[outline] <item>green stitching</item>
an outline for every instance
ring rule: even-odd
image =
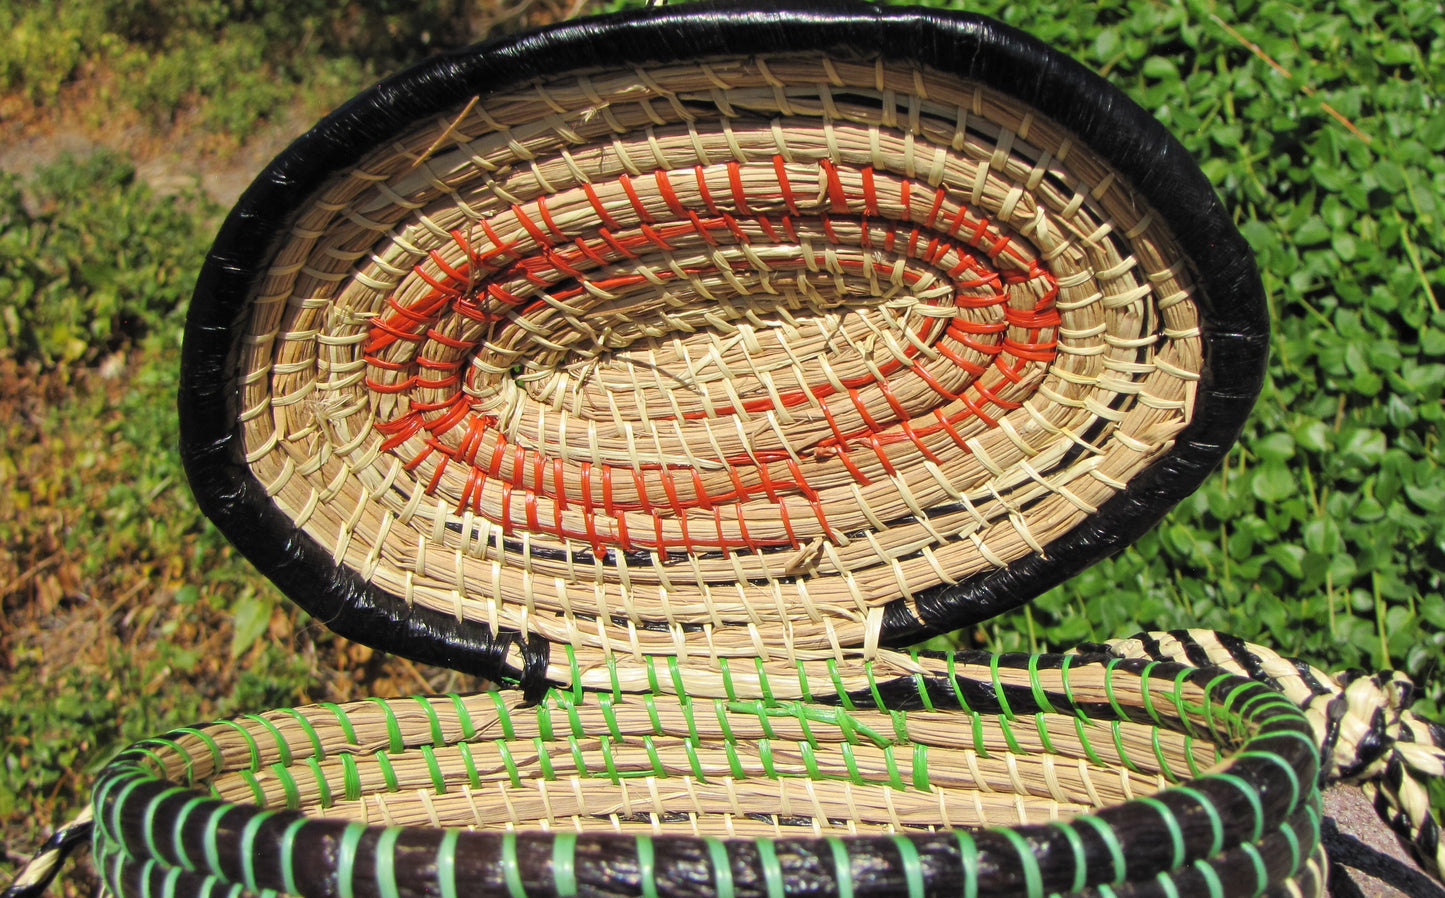
[[[923,871],[917,847],[905,836],[898,834],[894,834],[890,837],[899,852],[907,889],[908,898],[923,898],[924,892]]]
[[[462,757],[469,783],[472,788],[481,788],[481,782],[474,761],[470,745],[466,743],[461,743],[457,746]],[[496,743],[502,751],[506,752],[506,743],[500,741]],[[509,758],[510,754],[504,754],[504,758]]]
[[[599,706],[609,733],[615,738],[620,740],[624,737],[619,727],[613,707],[615,699],[611,696],[604,694],[599,697]]]
[[[1247,750],[1237,754],[1234,758],[1257,757],[1273,762],[1285,772],[1291,787],[1291,800],[1286,813],[1292,814],[1299,805],[1301,797],[1301,787],[1298,776],[1285,760],[1278,755],[1271,752],[1256,750]]]
[[[1055,755],[1056,753],[1052,745],[1051,735],[1048,730],[1048,715],[1044,712],[1040,712],[1035,715],[1035,725],[1044,753],[1048,755]]]
[[[1102,820],[1092,815],[1084,815],[1074,819],[1073,824],[1086,823],[1093,827],[1105,844],[1110,853],[1114,871],[1114,878],[1109,882],[1113,884],[1122,883],[1126,880],[1127,865],[1125,856],[1116,834],[1110,826]]]
[[[1180,894],[1172,878],[1168,872],[1161,871],[1154,876],[1155,882],[1159,884],[1161,890],[1166,898],[1180,898]]]
[[[780,863],[777,857],[774,844],[771,840],[763,839],[758,839],[753,842],[758,853],[769,898],[784,898],[784,882]]]
[[[666,660],[673,683],[674,692],[679,699],[679,704],[686,704],[689,700],[679,662],[675,655],[667,655]]]
[[[726,711],[727,703],[720,699],[714,699],[713,704],[715,715],[722,730],[724,741],[729,744],[731,744],[737,741],[732,732],[727,716]]]
[[[799,744],[800,753],[807,773],[807,778],[814,781],[823,781],[825,778],[818,766],[816,756],[813,745],[805,742]]]
[[[576,832],[560,832],[554,838],[552,860],[554,887],[559,898],[571,898],[577,894],[577,884],[575,866]]]
[[[508,740],[516,739],[515,731],[509,710],[499,691],[493,690],[486,694],[492,699],[497,719],[501,726],[503,737]],[[472,738],[477,734],[474,732],[466,738]],[[471,722],[469,718],[467,722],[469,727]]]
[[[1131,771],[1137,773],[1142,773],[1141,770],[1128,754],[1122,743],[1121,720],[1110,720],[1109,724],[1115,750],[1121,762]]]
[[[963,885],[964,898],[977,898],[979,863],[979,854],[976,842],[973,837],[967,830],[955,829],[954,834],[959,850],[961,878]]]
[[[129,853],[124,844],[123,830],[120,825],[120,813],[129,793],[146,780],[142,776],[131,777],[123,786],[119,794],[114,800],[111,806],[109,817],[110,821],[110,829],[109,834],[119,847]]]
[[[328,710],[333,714],[349,744],[358,745],[359,741],[347,713],[337,704],[330,702],[320,702],[319,706]]]
[[[253,720],[262,725],[272,737],[275,742],[280,761],[285,765],[289,765],[293,762],[289,744],[278,729],[269,719],[257,714],[246,714],[243,718]]]
[[[1140,802],[1153,808],[1158,812],[1171,840],[1173,848],[1173,857],[1169,866],[1170,870],[1176,869],[1183,865],[1186,855],[1186,847],[1183,833],[1178,820],[1168,806],[1154,796],[1139,798]]]
[[[1039,677],[1038,663],[1040,655],[1031,653],[1028,660],[1027,669],[1029,674],[1031,687],[1035,702],[1044,713],[1050,714],[1057,713],[1049,699]]]
[[[392,826],[386,828],[378,839],[374,850],[374,875],[381,898],[400,898],[395,868],[395,844],[402,831],[402,827]]]
[[[1121,659],[1111,658],[1105,665],[1104,687],[1107,699],[1115,716],[1115,722],[1129,719],[1116,698],[1114,688],[1114,676],[1115,670]]]
[[[832,658],[828,658],[825,663],[837,697],[842,707],[847,710],[853,710],[855,705],[850,697],[838,672],[836,660]]]
[[[856,759],[853,753],[852,744],[846,742],[839,745],[848,773],[848,777],[854,784],[861,785],[865,785],[866,783],[857,767]]]
[[[657,898],[653,844],[650,835],[642,833],[635,837],[639,879],[643,898]]]
[[[446,696],[451,702],[458,719],[461,729],[462,740],[469,740],[475,737],[476,730],[465,702],[455,693],[448,693]],[[507,717],[505,708],[499,704],[497,717],[502,720],[504,735],[508,738],[514,738],[510,732],[510,721]],[[496,692],[492,692],[493,697],[496,698]]]
[[[1021,835],[1013,829],[1001,828],[992,831],[1003,835],[1015,849],[1023,872],[1027,898],[1043,898],[1042,874],[1037,858]]]
[[[1179,786],[1173,790],[1178,793],[1187,796],[1199,804],[1211,822],[1212,840],[1211,845],[1205,857],[1211,857],[1219,853],[1223,849],[1224,835],[1224,823],[1216,807],[1206,796],[1195,789],[1187,786]]]
[[[258,771],[261,766],[261,756],[259,746],[249,731],[234,720],[219,721],[220,725],[230,728],[240,735],[247,744],[250,757],[248,771],[253,773]]]
[[[273,816],[277,812],[271,811],[263,811],[251,816],[243,828],[240,840],[240,852],[242,868],[242,880],[250,890],[257,891],[259,887],[256,882],[254,869],[255,857],[254,843],[258,830],[265,820]]]
[[[612,687],[612,698],[619,699],[623,694],[618,673],[618,667],[615,657],[609,654],[606,661]]]
[[[665,779],[668,775],[664,764],[657,750],[655,742],[651,735],[643,735],[643,744],[646,751],[653,766],[651,775],[660,779]]]
[[[1249,841],[1258,842],[1262,836],[1264,824],[1264,813],[1259,794],[1251,785],[1236,775],[1225,772],[1208,774],[1203,778],[1214,779],[1227,782],[1241,791],[1249,802],[1252,808],[1254,816],[1254,829]]]
[[[223,756],[218,744],[210,734],[200,729],[192,727],[183,727],[174,732],[185,733],[197,737],[207,748],[211,755],[213,768],[219,768],[223,763]],[[191,767],[189,754],[187,754],[187,768],[189,777]]]
[[[289,809],[296,809],[300,807],[301,801],[298,784],[288,768],[278,762],[271,765],[271,770],[281,784],[285,799],[285,807]]]
[[[425,696],[415,695],[411,697],[421,708],[429,721],[433,745],[446,745],[446,739],[437,713],[431,701]]]
[[[500,860],[504,879],[510,898],[527,898],[526,891],[522,883],[516,847],[516,833],[512,831],[502,833]]]
[[[1202,773],[1194,757],[1194,737],[1187,733],[1184,736],[1184,754],[1189,770],[1189,774],[1190,778],[1198,778]]]
[[[1298,838],[1289,822],[1281,822],[1279,830],[1289,844],[1292,859],[1289,869],[1288,875],[1293,876],[1299,869],[1302,863],[1301,848]]]
[[[577,703],[569,701],[564,704],[564,709],[567,715],[571,738],[586,738],[586,733],[577,710]]]
[[[522,783],[518,767],[507,743],[502,741],[494,743],[500,755],[509,777],[514,788],[521,788]],[[469,776],[476,780],[475,767],[468,763]],[[468,750],[466,759],[470,762],[470,754]],[[473,782],[474,788],[479,786],[479,782]]]
[[[336,870],[337,891],[339,898],[354,898],[354,869],[357,849],[367,826],[357,820],[347,824],[338,842]]]
[[[450,827],[444,833],[439,843],[435,864],[440,898],[458,898],[456,878],[456,859],[457,843],[460,831]]]
[[[808,684],[804,662],[800,659],[795,661],[795,666],[797,671],[799,691],[803,702],[812,703],[814,699]]]
[[[264,789],[251,771],[245,770],[240,770],[236,772],[247,784],[250,788],[252,792],[253,804],[264,807],[268,804],[267,797]]]
[[[161,801],[174,794],[188,791],[178,785],[164,790],[150,799],[142,816],[142,829],[147,852],[151,857],[159,857],[159,852],[155,842],[154,823],[154,818],[156,810]]]
[[[424,744],[418,747],[428,768],[434,791],[439,795],[446,795],[446,783],[432,746]]]
[[[879,709],[886,709],[886,704],[881,695],[875,675],[873,662],[871,660],[864,663],[864,671],[868,683],[868,687],[874,702],[874,706]]]
[[[1073,855],[1075,875],[1068,892],[1078,892],[1083,890],[1087,883],[1087,853],[1082,840],[1075,828],[1063,823],[1050,824],[1060,832],[1068,843]]]
[[[568,743],[569,747],[577,773],[585,776],[590,774],[584,758],[581,747],[576,737],[568,736]]]
[[[1149,687],[1149,680],[1152,669],[1158,666],[1159,662],[1151,661],[1144,666],[1139,675],[1139,688],[1141,695],[1141,702],[1147,714],[1156,725],[1161,723],[1160,716],[1154,707],[1152,693]]]
[[[654,695],[646,692],[643,696],[643,703],[646,710],[655,735],[661,735],[665,732],[657,709]],[[689,726],[692,738],[697,739],[698,737],[695,725],[689,704],[685,713]]]
[[[835,836],[827,836],[825,839],[830,848],[834,864],[834,872],[838,898],[853,898],[851,863],[846,843],[842,840]]]
[[[1208,883],[1209,891],[1211,898],[1222,898],[1225,893],[1222,883],[1212,865],[1205,861],[1201,860],[1195,862],[1194,866]]]
[[[696,751],[696,745],[693,739],[687,737],[682,743],[689,760],[693,776],[699,781],[704,783],[708,782]]]
[[[1179,782],[1180,778],[1169,763],[1160,740],[1160,727],[1155,726],[1150,732],[1152,749],[1160,771],[1171,783]]]
[[[162,892],[163,898],[174,898],[175,894],[175,884],[181,873],[180,868],[172,867],[167,870],[166,877]]]
[[[704,840],[708,850],[714,878],[714,888],[718,898],[734,898],[734,888],[729,856],[724,842],[714,837],[706,837]],[[840,894],[840,898],[848,897]]]
[[[989,665],[991,681],[995,697],[1005,721],[1010,721],[1014,719],[1015,715],[1007,699],[999,670],[999,655],[995,653],[990,655]],[[1003,722],[1003,727],[1007,732],[1007,724]]]
[[[719,666],[723,680],[726,697],[730,701],[734,702],[738,701],[738,696],[732,678],[729,659],[725,657],[719,659]]]
[[[284,892],[289,895],[295,895],[299,892],[295,879],[294,861],[293,854],[295,837],[301,828],[306,825],[307,820],[304,816],[292,821],[283,832],[278,844]]]
[[[571,643],[564,643],[563,645],[568,661],[572,691],[572,700],[574,704],[582,702],[584,696],[580,666],[577,660],[574,647]]]
[[[986,746],[983,730],[983,718],[979,712],[969,710],[975,752],[981,757],[986,759],[991,757]]]
[[[889,710],[889,714],[892,720],[895,734],[899,743],[907,743],[912,741],[907,726],[906,716],[905,712],[897,710]]]
[[[340,758],[342,768],[344,787],[344,799],[348,801],[357,801],[361,795],[361,785],[360,776],[354,756],[344,753]]]
[[[1250,858],[1256,872],[1256,888],[1253,894],[1253,898],[1263,894],[1269,885],[1267,868],[1263,859],[1254,845],[1249,843],[1244,843],[1239,846]]]
[[[222,804],[215,807],[211,814],[207,819],[203,840],[203,847],[207,871],[213,875],[220,875],[218,833],[220,820],[231,810],[239,806]]]
[[[927,744],[922,743],[915,743],[913,747],[912,768],[913,785],[917,789],[924,792],[931,792],[932,788],[928,778]]]
[[[387,754],[378,752],[374,757],[378,766],[381,770],[388,792],[394,793],[399,791],[400,787],[397,776],[391,761]]]
[[[611,741],[603,736],[599,741],[599,745],[603,758],[608,777],[614,785],[620,784],[620,778],[611,751]],[[584,773],[584,765],[579,746],[574,740],[572,744],[574,760],[580,773]]]
[[[184,823],[191,813],[197,806],[206,802],[204,798],[196,797],[187,802],[178,813],[172,824],[172,837],[174,852],[180,864],[186,869],[194,871],[196,867],[189,857],[183,845]]]
[[[901,777],[893,750],[894,746],[890,745],[884,748],[883,752],[889,785],[899,791],[903,791],[907,788]]]
[[[731,741],[726,741],[724,747],[732,776],[736,779],[745,779],[746,775],[737,752],[735,743]]]
[[[406,749],[399,722],[390,703],[383,699],[377,698],[369,698],[365,701],[373,704],[382,709],[385,718],[389,744],[388,753],[402,753]]]

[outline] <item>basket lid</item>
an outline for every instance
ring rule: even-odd
[[[410,657],[538,690],[548,681],[615,688],[621,677],[657,687],[658,670],[720,671],[723,687],[739,669],[825,670],[1005,612],[1129,543],[1204,479],[1235,438],[1261,383],[1267,332],[1261,286],[1249,251],[1203,174],[1158,123],[1101,78],[1024,34],[976,15],[838,3],[758,7],[694,4],[579,20],[433,59],[385,81],[338,109],[272,162],[231,212],[203,268],[187,322],[180,395],[183,457],[202,509],[288,595],[341,635]]]

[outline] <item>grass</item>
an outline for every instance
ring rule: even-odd
[[[1419,707],[1438,717],[1445,698],[1445,451],[1440,438],[1445,382],[1445,105],[1445,39],[1438,35],[1439,1],[1062,3],[984,1],[969,6],[1030,31],[1093,66],[1162,119],[1202,164],[1260,259],[1275,325],[1268,384],[1241,443],[1204,487],[1134,547],[1041,597],[1030,607],[952,639],[1002,650],[1056,648],[1151,628],[1206,626],[1230,631],[1326,667],[1401,667],[1421,685]],[[195,512],[176,459],[173,399],[183,302],[222,210],[199,193],[159,195],[135,175],[140,160],[111,153],[65,161],[26,179],[0,174],[0,527],[0,844],[0,880],[84,799],[90,775],[122,744],[198,719],[308,701],[466,687],[455,675],[384,657],[334,637],[283,602]],[[491,31],[557,15],[562,8],[523,3],[510,14],[449,1],[364,3],[90,0],[37,6],[0,2],[0,110],[36,126],[70,115],[104,142],[107,116],[122,109],[162,143],[201,132],[212,146],[240,146],[266,130],[277,109],[329,105],[403,62]],[[94,888],[82,864],[59,889],[68,898]]]

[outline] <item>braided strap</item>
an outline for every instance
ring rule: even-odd
[[[1440,823],[1431,813],[1428,780],[1445,775],[1445,728],[1410,711],[1415,693],[1414,683],[1400,671],[1385,671],[1370,675],[1356,669],[1328,674],[1297,659],[1285,658],[1272,650],[1216,631],[1194,629],[1147,633],[1108,642],[1109,650],[1118,657],[1151,659],[1217,667],[1243,675],[1281,691],[1306,714],[1321,750],[1321,782],[1340,781],[1359,785],[1374,804],[1379,816],[1408,844],[1422,866],[1439,880],[1445,867],[1445,850],[1440,841]]]
[[[120,898],[194,898],[223,891],[323,898],[397,898],[457,894],[681,896],[1049,895],[1320,895],[1323,888],[1316,747],[1304,714],[1278,691],[1222,671],[1108,656],[903,654],[893,662],[913,672],[837,693],[822,679],[802,683],[807,701],[778,700],[729,680],[730,698],[550,691],[533,707],[500,693],[315,705],[182,729],[131,748],[104,770],[94,792],[96,859],[109,886]],[[800,684],[768,681],[762,687],[793,692]]]
[[[32,898],[43,893],[58,872],[61,864],[74,848],[91,837],[93,820],[91,806],[85,806],[73,819],[59,827],[27,863],[23,865],[12,883],[0,893],[0,898]]]

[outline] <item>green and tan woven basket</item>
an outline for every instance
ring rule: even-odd
[[[1091,647],[1077,655],[920,654],[907,646],[1013,608],[1137,537],[1205,477],[1233,441],[1258,389],[1267,339],[1260,285],[1247,249],[1197,167],[1157,123],[1096,76],[1018,32],[976,16],[848,4],[755,7],[699,4],[579,21],[435,59],[383,83],[330,116],[278,158],[238,203],[207,261],[187,326],[181,404],[187,472],[206,513],[290,596],[338,632],[376,647],[491,679],[498,691],[290,709],[178,730],[125,752],[101,776],[94,799],[96,855],[111,891],[126,898],[572,896],[1320,895],[1319,723],[1273,685],[1309,683],[1229,640],[1169,652]]]

